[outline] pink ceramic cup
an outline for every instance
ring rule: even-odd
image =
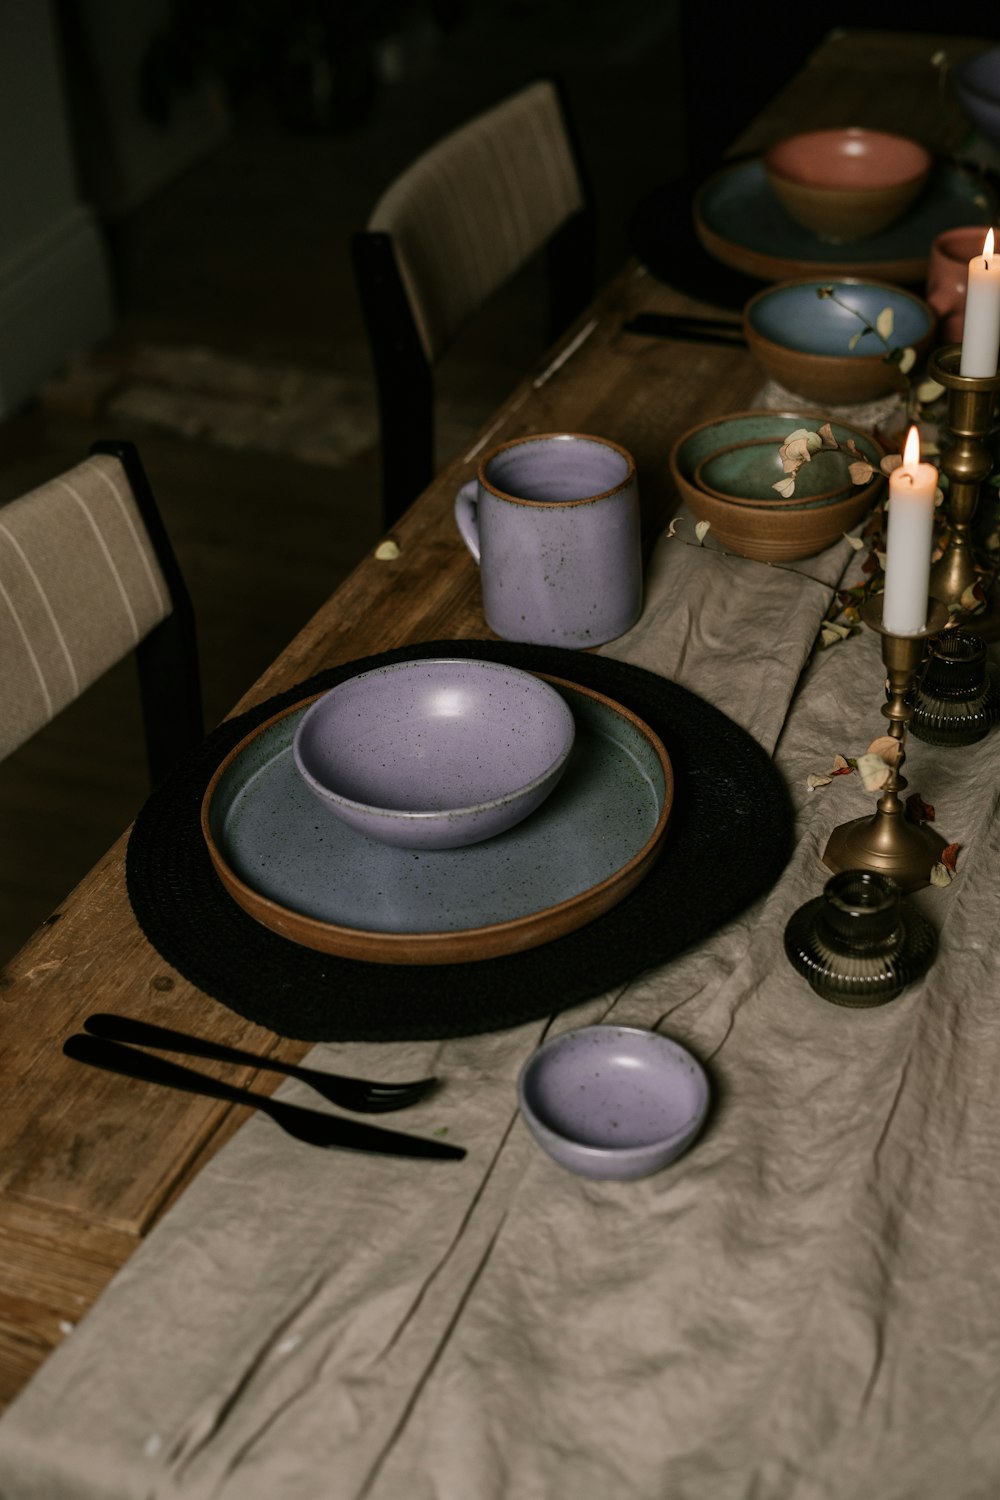
[[[982,251],[987,229],[979,225],[953,228],[940,233],[931,244],[925,296],[939,317],[939,339],[944,345],[962,341],[967,290],[968,262]]]

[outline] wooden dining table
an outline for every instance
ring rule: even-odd
[[[16,955],[0,978],[0,1061],[3,1101],[0,1153],[0,1402],[11,1403],[107,1291],[114,1279],[251,1117],[245,1108],[149,1087],[79,1066],[62,1056],[61,1043],[93,1011],[121,1011],[293,1062],[305,1055],[307,1044],[252,1024],[198,988],[162,957],[138,926],[126,889],[125,864],[128,829]],[[371,552],[232,709],[239,714],[329,667],[422,641],[490,638],[482,612],[478,572],[454,525],[455,492],[474,472],[480,455],[504,439],[545,431],[591,432],[613,438],[634,455],[640,480],[646,558],[680,509],[666,458],[676,436],[710,417],[756,406],[764,377],[744,347],[679,342],[627,332],[622,325],[639,312],[719,314],[632,259],[605,286],[573,327],[530,370],[488,421],[472,446],[444,468],[377,549]],[[945,35],[834,31],[732,147],[736,154],[755,152],[792,130],[848,121],[910,133],[942,153],[957,150],[970,128],[940,82],[940,52],[953,62],[982,48],[982,40]],[[268,1093],[278,1080],[248,1068],[228,1068],[223,1076]],[[876,732],[878,721],[878,682],[868,696]],[[712,1495],[712,1488],[669,1493]],[[337,1059],[350,1071],[349,1047]]]

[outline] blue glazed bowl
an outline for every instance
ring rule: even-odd
[[[323,807],[365,835],[385,843],[416,849],[447,849],[477,843],[506,831],[534,811],[558,784],[574,741],[575,723],[570,707],[554,687],[528,672],[487,661],[441,658],[396,663],[347,679],[316,700],[303,715],[293,739],[293,756],[299,773]]]
[[[781,282],[763,289],[748,301],[743,311],[743,328],[749,349],[765,373],[790,392],[812,399],[841,405],[868,402],[899,388],[900,378],[893,364],[886,361],[887,346],[895,349],[914,348],[918,361],[930,348],[936,328],[936,316],[929,304],[917,295],[893,284],[859,278],[801,280]],[[885,309],[891,310],[893,326],[884,343],[873,328]],[[822,288],[832,289],[833,296],[819,296]]]
[[[572,1172],[595,1179],[632,1180],[653,1174],[672,1162],[692,1143],[703,1125],[709,1105],[709,1083],[702,1066],[683,1046],[657,1032],[633,1027],[597,1025],[573,1029],[546,1042],[527,1059],[518,1078],[518,1100],[523,1117],[536,1142],[558,1163]]]
[[[959,65],[952,74],[954,89],[964,109],[984,136],[995,145],[1000,145],[1000,47],[994,47],[978,54]]]

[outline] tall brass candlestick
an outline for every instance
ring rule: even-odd
[[[882,598],[877,596],[868,600],[861,611],[865,624],[879,633],[890,697],[880,712],[889,720],[889,734],[900,743],[900,751],[876,807],[876,813],[838,826],[830,835],[822,860],[835,873],[848,869],[865,869],[889,876],[906,892],[929,884],[931,872],[947,842],[926,825],[909,820],[900,793],[908,784],[901,772],[905,757],[905,736],[913,707],[906,701],[930,640],[941,632],[948,620],[947,606],[931,599],[927,623],[921,632],[910,635],[889,634],[882,623]]]
[[[941,455],[940,470],[949,480],[946,498],[950,537],[942,556],[931,570],[930,595],[952,609],[960,605],[964,592],[977,578],[970,538],[971,527],[978,503],[980,485],[992,474],[992,455],[982,439],[991,431],[996,393],[1000,388],[1000,376],[974,377],[960,375],[961,345],[950,345],[939,349],[929,358],[928,375],[948,390],[948,425],[955,442]],[[1000,601],[993,597],[984,613],[974,616],[974,630],[986,639],[1000,637]]]

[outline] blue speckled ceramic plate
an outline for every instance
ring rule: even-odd
[[[985,183],[973,172],[943,161],[937,164],[922,195],[901,218],[877,234],[844,244],[829,245],[791,219],[768,184],[761,158],[751,158],[728,167],[705,180],[694,201],[694,227],[705,249],[724,265],[769,282],[805,276],[857,275],[879,277],[893,282],[916,283],[925,280],[932,240],[942,231],[956,226],[992,222],[993,203]]]
[[[405,964],[463,962],[527,949],[574,931],[618,903],[648,872],[660,851],[673,799],[673,774],[663,742],[638,717],[609,698],[574,684],[548,677],[571,705],[577,725],[574,746],[559,786],[534,814],[507,833],[465,848],[415,851],[367,839],[319,806],[297,772],[291,749],[296,726],[311,699],[264,723],[230,753],[208,784],[202,808],[202,828],[216,873],[234,900],[264,926],[311,949],[369,961]]]

